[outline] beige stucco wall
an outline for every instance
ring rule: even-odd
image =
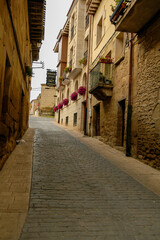
[[[69,77],[70,81],[68,85],[65,85],[63,90],[59,91],[57,91],[57,97],[56,104],[57,106],[60,101],[61,103],[64,98],[67,98],[67,92],[69,88],[69,102],[68,106],[64,106],[61,110],[56,112],[55,117],[56,121],[58,121],[58,112],[60,112],[60,122],[61,124],[65,124],[67,115],[69,118],[68,125],[73,127],[73,120],[74,113],[77,113],[77,125],[73,128],[83,131],[84,119],[84,111],[82,106],[82,102],[86,101],[86,96],[79,96],[79,93],[76,101],[71,101],[70,97],[73,92],[78,90],[75,89],[76,82],[78,82],[78,88],[81,86],[85,86],[83,79],[84,74],[87,72],[87,66],[80,65],[79,60],[84,57],[84,39],[89,33],[86,28],[86,32],[85,30],[85,9],[86,11],[85,1],[79,0],[80,1],[75,1],[75,3],[69,14],[69,18],[70,26],[69,24],[70,31],[69,29],[68,44],[67,65],[68,66],[69,66],[70,56],[70,50],[73,46],[72,69],[81,69],[81,71],[75,78]],[[74,36],[71,41],[71,19],[74,14]]]
[[[111,24],[109,17],[111,14],[112,16],[111,6],[110,6],[111,4],[115,5],[115,4],[114,0],[106,0],[108,1],[102,0],[100,5],[99,6],[95,15],[94,16],[93,22],[92,41],[91,62],[92,62],[99,56],[102,49],[108,42],[115,31],[115,28],[113,24]],[[103,21],[102,28],[102,37],[101,41],[97,44],[97,25],[102,16]]]
[[[41,114],[51,114],[51,111],[55,104],[56,99],[55,94],[56,96],[56,92],[55,87],[49,87],[45,84],[41,84],[41,95],[40,106],[40,110]]]
[[[60,110],[60,123],[66,124],[65,123],[65,121],[67,116],[69,117],[68,126],[73,126],[73,117],[74,113],[77,113],[77,126],[74,126],[75,128],[79,130],[83,130],[83,117],[84,117],[82,113],[82,101],[83,103],[86,99],[86,95],[84,95],[80,96],[79,93],[76,101],[72,101],[70,97],[72,93],[76,91],[75,85],[78,80],[78,89],[80,86],[84,86],[83,78],[83,74],[84,74],[86,70],[86,66],[81,73],[74,79],[75,80],[71,79],[69,85],[65,85],[64,90],[58,93],[58,97],[56,101],[56,105],[64,99],[68,97],[67,94],[69,88],[69,102],[68,106],[63,106],[63,109]],[[58,110],[56,113],[56,120],[58,120]]]

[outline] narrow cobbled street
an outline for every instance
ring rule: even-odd
[[[27,218],[21,234],[20,240],[30,240],[34,239],[53,240],[160,240],[160,198],[114,165],[108,160],[85,145],[76,138],[70,135],[68,132],[54,124],[52,119],[32,117],[30,121],[31,128],[35,128],[33,167],[32,183],[30,201],[30,205]]]

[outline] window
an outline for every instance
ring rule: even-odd
[[[89,15],[87,13],[85,20],[85,29],[87,29],[89,25]]]
[[[77,93],[78,89],[78,79],[75,84],[75,90]]]
[[[69,100],[69,87],[67,90],[67,97]]]
[[[73,67],[72,66],[73,51],[73,46],[70,50],[70,59],[69,66]]]
[[[3,94],[2,109],[2,113],[7,113],[8,111],[8,103],[10,98],[9,93],[10,93],[9,89],[11,80],[12,78],[12,72],[11,65],[7,54],[6,59],[5,68],[4,83]]]
[[[88,35],[84,42],[84,58],[86,58],[87,60],[88,56]]]
[[[77,113],[74,113],[73,120],[73,126],[77,126]]]
[[[124,33],[119,33],[119,34],[116,39],[115,46],[115,62],[119,61],[123,56],[124,58]]]
[[[74,35],[74,13],[71,19],[71,41]]]
[[[65,124],[68,125],[69,118],[70,117],[66,116],[66,120]]]
[[[102,16],[97,25],[97,45],[98,45],[102,37]]]
[[[86,73],[84,73],[83,78],[82,86],[86,86]]]

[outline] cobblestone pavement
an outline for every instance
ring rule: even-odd
[[[32,184],[29,210],[27,218],[21,235],[20,240],[42,240],[117,240],[160,240],[160,198],[121,170],[111,164],[108,160],[85,145],[65,131],[52,123],[50,119],[34,118],[33,117],[31,127],[38,127],[36,130],[34,144],[34,154]]]

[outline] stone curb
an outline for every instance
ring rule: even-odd
[[[0,240],[16,240],[19,238],[22,227],[23,227],[28,210],[30,193],[31,182],[32,168],[33,142],[34,129],[28,129],[24,135],[22,139],[11,154],[0,172]]]

